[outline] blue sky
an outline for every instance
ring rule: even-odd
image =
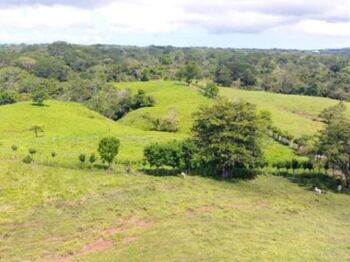
[[[87,44],[99,43],[146,46],[150,45],[199,46],[249,48],[285,48],[308,49],[350,47],[350,0],[217,0],[79,0],[0,0],[0,43],[45,43],[61,40],[69,42]]]

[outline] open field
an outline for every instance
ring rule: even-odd
[[[243,99],[255,104],[261,109],[265,109],[271,112],[274,125],[281,129],[289,132],[295,136],[308,135],[316,134],[317,130],[322,129],[322,124],[315,120],[321,111],[326,108],[337,104],[338,101],[327,98],[302,96],[298,95],[290,95],[271,93],[259,91],[249,91],[230,88],[221,88],[220,93],[222,96],[233,99]],[[345,102],[347,109],[347,113],[350,117],[349,103]]]
[[[14,105],[4,106],[0,107],[0,113],[2,120],[0,127],[0,151],[4,157],[11,155],[10,148],[13,143],[19,146],[18,154],[22,156],[27,153],[28,148],[33,147],[38,150],[38,156],[47,162],[50,158],[49,154],[53,151],[57,152],[57,157],[56,161],[64,163],[72,162],[72,158],[77,158],[78,154],[83,153],[89,154],[96,151],[99,140],[105,136],[113,136],[118,137],[121,141],[121,145],[120,160],[140,160],[142,157],[142,151],[144,146],[151,142],[167,140],[184,137],[184,134],[171,134],[163,132],[144,131],[115,122],[104,117],[76,103],[71,103],[55,101],[47,101],[46,106],[40,107],[34,106],[29,102],[18,103]],[[33,132],[28,130],[34,125],[42,125],[45,131],[36,138]]]
[[[66,261],[70,260],[89,261],[215,261],[249,260],[280,261],[288,258],[289,261],[346,261],[350,259],[348,238],[350,223],[349,195],[329,192],[320,196],[282,177],[261,176],[254,180],[246,181],[235,180],[226,182],[200,177],[157,177],[119,172],[108,175],[103,171],[78,170],[30,165],[24,165],[15,161],[3,161],[0,169],[1,185],[1,210],[0,261]]]
[[[349,193],[334,193],[336,184],[327,187],[321,177],[308,175],[291,178],[269,176],[260,176],[253,180],[220,181],[210,178],[195,176],[152,176],[136,170],[127,173],[127,167],[117,163],[112,173],[79,165],[78,157],[80,153],[89,154],[96,151],[98,142],[103,136],[112,135],[122,140],[118,161],[141,161],[144,146],[150,143],[187,138],[190,131],[192,115],[201,105],[213,103],[195,89],[175,82],[161,81],[114,84],[119,88],[129,88],[134,92],[142,88],[149,94],[154,96],[157,102],[154,107],[136,110],[117,122],[109,120],[77,103],[47,101],[43,107],[33,106],[29,101],[0,107],[0,261],[233,261],[350,261],[350,222]],[[242,98],[258,105],[259,109],[271,110],[274,125],[297,136],[316,133],[322,124],[313,120],[323,108],[335,104],[335,100],[220,88],[221,96],[237,99]],[[180,120],[180,131],[175,133],[149,131],[143,114],[161,117],[172,107],[178,111]],[[268,139],[264,143],[266,159],[270,162],[286,160],[296,157],[291,149]],[[21,161],[31,146],[38,150],[33,164],[25,165]],[[29,129],[34,125],[42,125],[45,132],[37,137]],[[325,190],[326,194],[318,195],[311,190],[315,185]],[[13,144],[20,146],[17,153],[10,151]],[[54,150],[58,156],[52,160],[50,154]]]
[[[273,124],[283,130],[287,131],[296,136],[315,134],[318,130],[322,128],[322,123],[316,121],[319,114],[322,110],[338,103],[338,101],[327,98],[302,96],[298,95],[290,95],[271,93],[259,91],[248,91],[240,89],[230,88],[220,88],[220,95],[230,99],[243,99],[257,105],[259,109],[265,109],[272,112]],[[168,109],[173,107],[179,112],[181,124],[180,127],[180,132],[185,132],[190,130],[192,113],[196,111],[200,105],[211,103],[213,101],[201,95],[197,89],[189,87],[180,83],[168,81],[151,81],[149,82],[141,82],[121,83],[115,84],[119,88],[128,88],[135,92],[139,89],[144,89],[148,94],[152,95],[156,98],[157,102],[156,106],[151,108],[143,108],[130,113],[119,122],[132,126],[136,126],[142,128],[147,129],[147,125],[145,124],[142,116],[147,112],[155,116],[161,116],[165,115]],[[350,112],[349,103],[343,102],[347,107],[347,112],[350,117]]]

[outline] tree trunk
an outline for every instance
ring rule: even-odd
[[[344,183],[346,188],[350,188],[350,174],[349,173],[345,173],[344,176]]]
[[[230,177],[231,173],[231,169],[227,167],[223,167],[222,170],[222,178],[226,179]]]

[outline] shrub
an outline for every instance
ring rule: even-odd
[[[79,161],[83,164],[84,163],[86,159],[86,155],[84,154],[80,154],[78,158],[79,158]]]
[[[117,155],[119,151],[120,141],[117,139],[113,137],[108,137],[104,138],[99,142],[98,151],[100,155],[102,160],[107,162],[109,164],[109,168],[110,168],[112,163]]]
[[[52,151],[54,152],[51,152],[51,157],[54,158],[57,156],[56,152]]]
[[[36,149],[32,148],[31,147],[28,151],[31,156],[32,158],[33,156],[33,155],[37,153]]]
[[[14,145],[11,146],[12,151],[15,152],[18,150],[18,146],[14,144]]]
[[[89,160],[90,164],[94,164],[95,163],[97,159],[95,153],[92,153],[89,158]]]
[[[294,159],[291,161],[291,165],[290,163],[292,170],[293,168],[293,172],[300,167],[298,160]]]
[[[133,108],[131,109],[136,109],[144,107],[150,107],[154,105],[155,104],[155,100],[154,97],[150,96],[146,96],[146,94],[144,90],[140,89],[137,94],[133,97],[131,107]]]
[[[15,97],[12,93],[6,92],[2,91],[4,92],[0,92],[0,105],[12,104],[17,102],[16,98]]]
[[[163,118],[153,118],[149,116],[146,116],[146,118],[151,124],[151,130],[161,131],[170,132],[177,132],[179,123],[178,114],[176,110],[177,109],[171,108],[168,112],[166,116]]]
[[[181,142],[175,141],[170,142],[161,144],[157,143],[152,144],[148,146],[144,149],[144,158],[145,162],[149,164],[151,167],[155,167],[160,168],[158,167],[166,166],[179,169],[182,168],[189,170],[194,168],[193,161],[195,154],[196,150],[194,144],[191,140],[186,140]]]
[[[33,158],[29,155],[28,155],[23,159],[23,163],[28,164],[29,164],[33,162]]]
[[[203,94],[208,97],[210,98],[214,98],[218,95],[219,91],[219,89],[215,83],[211,82],[210,82],[208,83],[207,83],[205,87],[203,89]]]
[[[309,170],[309,173],[314,167],[313,162],[309,161],[304,161],[302,164],[303,169],[305,169]]]
[[[157,143],[153,144],[152,144],[144,148],[144,154],[145,162],[146,162],[152,167],[154,166],[158,168],[162,166],[164,164],[162,150],[161,145],[160,145]]]
[[[181,156],[182,158],[181,165],[180,167],[186,169],[184,170],[188,171],[192,169],[195,169],[195,164],[196,166],[195,160],[197,152],[197,149],[194,143],[191,139],[187,139],[181,142],[180,143]]]
[[[291,169],[292,165],[291,167],[291,162],[290,161],[286,161],[283,163],[283,167],[287,169],[287,170]]]

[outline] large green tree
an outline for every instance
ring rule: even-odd
[[[226,100],[219,100],[211,107],[204,107],[196,114],[192,131],[195,143],[199,150],[199,154],[204,162],[214,167],[219,171],[220,170],[224,178],[231,176],[234,168],[249,168],[254,166],[261,162],[262,158],[262,152],[260,144],[260,140],[266,126],[265,122],[265,118],[260,117],[254,105],[244,101],[234,102]]]
[[[177,72],[177,75],[178,79],[183,80],[189,85],[190,85],[192,81],[196,79],[200,79],[202,74],[201,71],[201,70],[197,64],[193,63],[188,63]]]
[[[316,145],[317,153],[325,157],[330,166],[336,169],[341,170],[344,175],[345,182],[348,188],[350,185],[350,123],[349,119],[345,115],[345,106],[341,103],[336,106],[327,109],[321,114],[324,118],[326,125],[325,129],[321,131],[318,136],[318,140]]]

